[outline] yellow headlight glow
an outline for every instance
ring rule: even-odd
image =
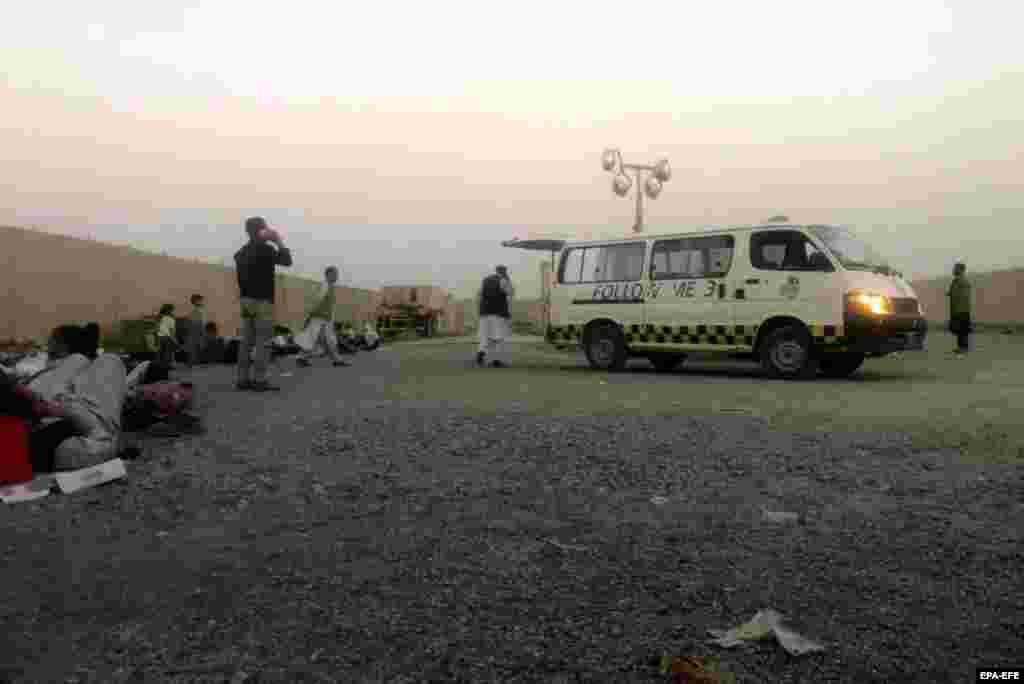
[[[858,291],[854,291],[847,294],[848,298],[855,308],[868,312],[875,315],[884,315],[892,312],[891,302],[886,296],[873,293],[869,293]]]

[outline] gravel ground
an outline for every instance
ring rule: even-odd
[[[952,451],[920,451],[899,434],[787,434],[749,416],[541,416],[519,401],[496,411],[439,401],[394,400],[387,387],[402,376],[405,350],[397,347],[358,357],[351,369],[317,369],[278,377],[285,391],[269,396],[232,394],[230,368],[203,370],[197,377],[210,427],[207,436],[149,443],[126,480],[76,494],[0,508],[0,681],[31,682],[658,682],[654,661],[661,655],[717,655],[740,682],[972,682],[975,666],[1011,663],[1024,652],[1021,534],[1024,530],[1024,480],[1020,466],[964,464]],[[773,643],[727,652],[707,644],[707,630],[733,627],[769,606],[790,617],[800,632],[826,645],[825,652],[792,659]],[[767,523],[762,509],[800,513],[796,523]]]

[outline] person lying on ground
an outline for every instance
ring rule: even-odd
[[[52,360],[48,367],[19,385],[17,391],[33,404],[35,416],[41,420],[51,418],[64,420],[71,435],[57,444],[53,454],[53,468],[57,470],[72,470],[91,466],[117,457],[120,451],[122,410],[128,389],[124,364],[118,356],[111,354],[99,354],[94,361],[81,353],[71,353],[75,333],[65,325],[54,330],[49,343]]]

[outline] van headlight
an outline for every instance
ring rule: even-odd
[[[892,313],[892,305],[890,299],[886,296],[874,293],[859,291],[852,291],[847,293],[846,298],[847,309],[858,313],[874,315],[886,315]]]

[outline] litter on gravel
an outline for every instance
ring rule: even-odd
[[[800,516],[798,513],[788,512],[775,512],[762,508],[762,518],[765,522],[776,523],[796,523],[800,521]]]
[[[673,656],[663,655],[660,662],[659,671],[660,675],[668,675],[672,684],[735,684],[736,680],[735,676],[731,673],[721,670],[718,660],[712,657],[698,656]]]
[[[48,496],[55,480],[51,474],[37,477],[30,481],[0,487],[0,501],[9,504],[32,501]]]
[[[126,477],[127,473],[123,461],[119,458],[90,467],[77,470],[37,476],[31,481],[0,487],[0,501],[10,504],[31,501],[45,497],[54,489],[66,494],[72,493],[104,484],[108,482]]]
[[[758,612],[750,621],[726,631],[720,630],[708,630],[710,635],[714,638],[711,642],[726,649],[742,645],[748,645],[753,642],[774,639],[791,655],[796,656],[824,650],[824,646],[811,641],[783,625],[783,615],[772,609],[767,609]]]

